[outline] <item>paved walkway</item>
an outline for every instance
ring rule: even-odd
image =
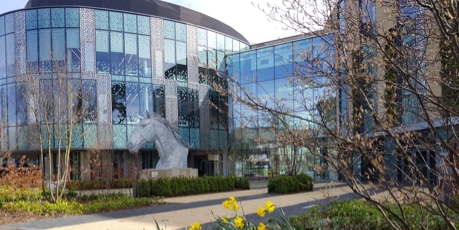
[[[286,195],[275,195],[267,193],[267,181],[251,181],[251,190],[226,192],[169,198],[163,200],[168,204],[152,207],[148,207],[114,212],[85,215],[51,219],[8,225],[0,225],[0,230],[27,229],[60,229],[69,230],[73,229],[96,230],[102,229],[113,230],[140,229],[156,229],[155,219],[160,227],[166,230],[180,229],[184,229],[196,222],[203,224],[208,224],[215,220],[214,216],[234,216],[234,212],[223,208],[222,201],[226,200],[230,196],[236,197],[242,204],[243,211],[248,219],[254,223],[258,223],[262,220],[256,215],[256,211],[259,206],[263,206],[267,200],[271,200],[277,207],[281,207],[287,216],[291,215],[304,213],[310,207],[317,205],[322,205],[327,203],[334,199],[341,198],[354,198],[355,196],[349,188],[344,183],[320,183],[315,185],[314,191],[310,192]]]

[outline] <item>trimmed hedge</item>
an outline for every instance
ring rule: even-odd
[[[231,177],[197,177],[193,178],[181,177],[174,177],[172,178],[161,178],[145,180],[142,180],[136,183],[134,187],[134,195],[137,197],[150,197],[159,196],[168,197],[188,195],[216,192],[220,192],[236,190],[243,190],[250,189],[249,181],[247,178]]]
[[[132,188],[133,184],[133,183],[132,179],[127,178],[125,179],[116,179],[108,181],[104,180],[88,180],[84,181],[78,180],[71,180],[67,182],[67,187],[70,191],[85,190],[106,189],[115,189],[128,188]]]
[[[276,178],[270,179],[268,183],[268,193],[283,194],[294,193],[299,192],[312,191],[313,189],[313,182],[312,178],[305,174],[301,174],[294,176],[290,176],[282,175]]]

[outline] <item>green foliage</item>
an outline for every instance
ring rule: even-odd
[[[276,178],[270,179],[268,183],[268,193],[284,194],[300,192],[311,191],[313,190],[313,182],[312,178],[305,174],[298,174],[300,175],[293,176],[289,176],[283,175]]]
[[[8,202],[21,201],[29,202],[41,200],[43,199],[43,195],[42,194],[41,189],[35,188],[17,188],[10,186],[0,186],[0,203]]]
[[[328,204],[328,208],[322,209],[317,206],[310,209],[308,213],[301,215],[289,217],[289,221],[294,225],[296,229],[378,229],[392,229],[390,225],[386,220],[378,209],[369,202],[362,200],[338,200]],[[444,221],[440,216],[436,216],[422,208],[417,204],[406,204],[401,206],[409,229],[449,229]],[[386,204],[386,206],[398,216],[401,216],[401,212],[396,205]],[[396,220],[395,216],[387,213],[390,219],[396,222],[402,229],[405,228],[400,221]]]
[[[179,196],[215,192],[229,191],[239,189],[250,189],[250,184],[248,178],[230,177],[199,177],[195,178],[179,177],[175,177],[173,178],[163,178],[151,179],[147,181],[143,180],[139,182],[135,185],[134,193],[136,197],[152,197],[156,196],[167,197]]]
[[[132,188],[133,184],[133,183],[132,179],[127,178],[123,178],[121,179],[114,179],[109,181],[103,180],[89,180],[83,181],[79,180],[73,181],[68,181],[67,183],[67,187],[70,191],[85,190],[106,189]]]

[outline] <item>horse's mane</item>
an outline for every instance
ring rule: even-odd
[[[179,134],[178,132],[178,128],[175,127],[170,124],[170,122],[161,116],[155,113],[153,113],[150,119],[154,119],[156,120],[167,127],[173,133],[175,137],[178,141],[181,144],[185,147],[189,148],[190,147],[183,139]]]

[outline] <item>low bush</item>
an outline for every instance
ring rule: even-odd
[[[145,197],[149,196],[151,197],[158,196],[167,197],[187,195],[215,192],[219,192],[250,189],[250,184],[248,178],[230,177],[198,177],[194,178],[178,177],[172,178],[161,178],[139,181],[134,188],[134,193],[136,197]]]
[[[283,194],[294,193],[299,192],[312,191],[313,189],[313,182],[312,178],[307,175],[303,174],[298,174],[300,175],[293,176],[289,176],[283,175],[276,178],[270,179],[268,183],[268,193]]]
[[[114,179],[109,181],[103,180],[87,180],[83,181],[79,180],[71,180],[67,182],[67,188],[72,191],[83,190],[109,189],[111,189],[132,188],[133,184],[133,183],[132,179],[126,178],[122,178],[124,179]]]

